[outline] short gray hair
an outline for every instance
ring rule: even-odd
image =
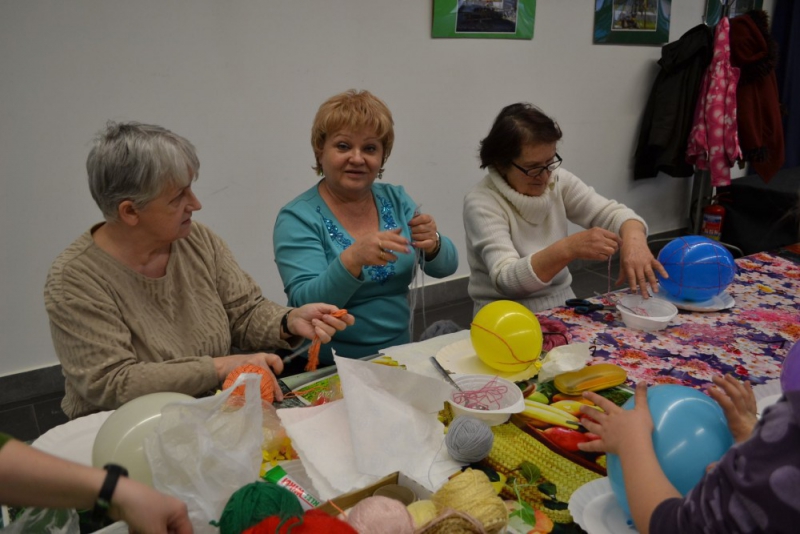
[[[118,205],[128,199],[139,209],[159,195],[166,186],[184,187],[196,179],[200,165],[194,146],[186,139],[160,126],[132,122],[120,123],[109,121],[104,129],[97,134],[86,162],[90,190],[93,198],[107,220],[118,220]]]

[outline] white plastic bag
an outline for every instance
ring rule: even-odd
[[[79,519],[75,510],[59,509],[61,510],[34,508],[26,508],[21,516],[4,528],[0,528],[0,534],[79,534],[80,530],[79,525]]]
[[[155,434],[145,439],[145,451],[152,471],[154,488],[183,500],[187,505],[195,533],[218,533],[218,528],[209,525],[210,520],[218,520],[231,495],[243,486],[257,479],[262,459],[262,408],[260,394],[261,375],[245,373],[239,376],[233,386],[215,396],[169,405],[164,408]],[[230,395],[241,384],[245,384],[244,403]]]

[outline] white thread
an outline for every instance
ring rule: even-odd
[[[422,313],[423,331],[427,328],[425,297],[424,291],[425,287],[424,271],[425,265],[425,253],[419,248],[414,248],[415,252],[414,265],[412,269],[412,276],[411,287],[409,293],[409,305],[410,309],[409,326],[409,335],[411,340],[414,341],[414,320],[418,295],[421,294]],[[414,217],[419,216],[422,204],[418,204],[414,212]]]

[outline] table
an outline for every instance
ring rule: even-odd
[[[758,253],[737,260],[738,273],[735,281],[727,290],[736,302],[732,309],[715,312],[681,312],[665,330],[654,332],[644,332],[627,329],[616,312],[600,311],[580,316],[571,308],[556,308],[537,315],[559,320],[566,325],[572,342],[587,342],[597,347],[593,358],[622,366],[628,372],[628,385],[641,381],[651,384],[678,384],[703,389],[710,385],[713,375],[730,373],[757,386],[779,378],[782,362],[789,349],[800,337],[800,245],[769,253]],[[602,471],[581,458],[562,456],[576,465],[562,461],[561,465],[544,468],[544,462],[552,462],[554,451],[510,424],[495,429],[495,442],[507,440],[528,448],[531,452],[521,453],[506,461],[496,458],[494,449],[487,463],[505,474],[513,471],[513,466],[526,459],[539,464],[547,479],[559,488],[558,502],[566,503],[577,488],[567,478],[577,477],[580,484],[599,478]],[[468,330],[424,342],[390,349],[386,352],[413,371],[434,376],[427,358],[449,343],[469,337]],[[542,509],[545,499],[534,489],[523,495],[536,508]],[[566,510],[544,510],[555,520],[563,523],[569,521],[570,515]]]
[[[727,290],[737,303],[733,309],[711,313],[681,312],[665,330],[650,333],[627,330],[616,314],[598,312],[585,316],[576,315],[571,309],[557,308],[546,315],[558,319],[567,325],[573,341],[588,342],[597,346],[595,357],[626,368],[630,384],[643,380],[650,384],[673,383],[702,388],[709,384],[712,376],[721,373],[731,373],[756,385],[779,377],[782,361],[792,344],[800,338],[800,265],[773,253],[759,253],[736,260],[739,271],[734,282]]]
[[[709,384],[712,375],[728,372],[759,385],[779,377],[782,360],[793,343],[800,339],[800,263],[800,246],[794,246],[772,253],[759,253],[736,260],[740,272],[728,290],[737,303],[733,309],[713,313],[681,312],[664,331],[646,333],[627,329],[616,313],[598,312],[582,316],[567,308],[557,308],[538,315],[560,320],[567,326],[572,342],[589,342],[596,346],[595,358],[618,364],[627,370],[629,383],[644,380],[650,384],[675,383],[701,388]],[[405,365],[410,371],[440,379],[427,359],[449,344],[469,337],[468,330],[420,342],[391,348],[383,351]],[[68,440],[72,436],[90,444],[107,414],[94,414],[52,429],[62,439],[52,440],[56,448],[47,451],[56,454],[70,450]],[[310,373],[304,373],[284,380],[293,388],[330,373],[334,369],[323,369]],[[81,448],[82,458],[72,458],[88,464],[88,452]],[[46,439],[48,432],[38,442]]]

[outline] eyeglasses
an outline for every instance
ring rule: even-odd
[[[545,170],[551,173],[557,169],[561,164],[563,160],[556,152],[555,157],[555,161],[545,166],[539,166],[528,169],[523,168],[512,161],[511,164],[520,171],[529,177],[535,178],[541,175]]]

